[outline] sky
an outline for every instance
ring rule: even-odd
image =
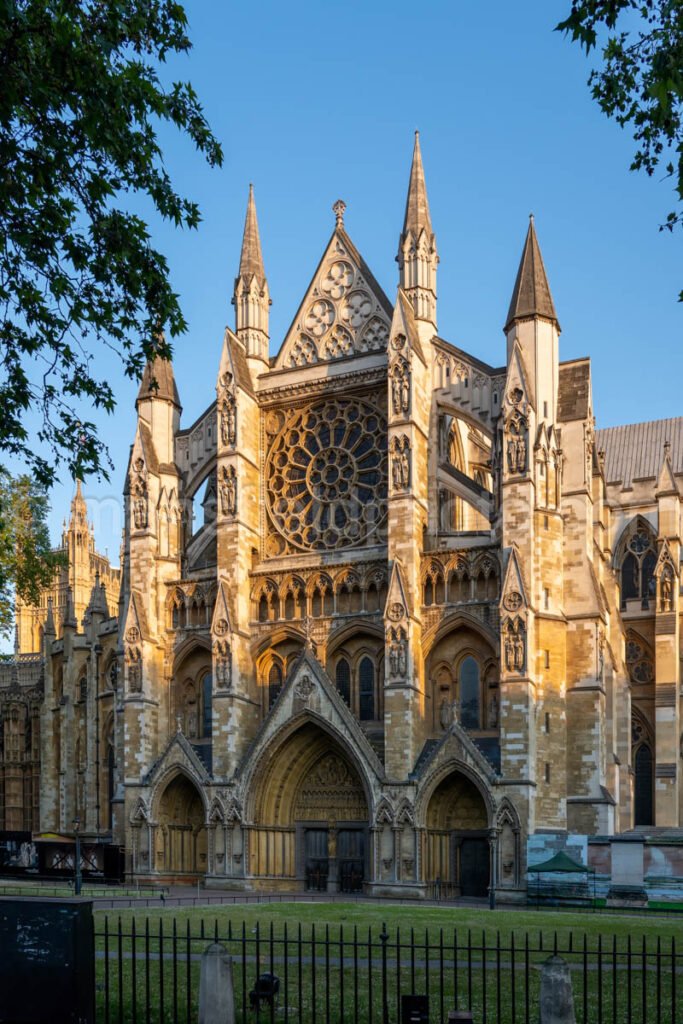
[[[174,367],[183,407],[182,425],[188,427],[213,399],[224,325],[235,326],[231,295],[237,269],[249,182],[254,184],[263,251],[271,298],[271,354],[277,351],[334,227],[333,202],[341,197],[347,205],[344,225],[392,302],[397,284],[396,250],[403,217],[414,131],[419,128],[433,225],[439,250],[438,321],[439,335],[493,366],[505,363],[503,327],[530,214],[532,211],[561,327],[561,360],[590,355],[597,426],[683,415],[681,396],[683,306],[675,301],[683,282],[683,237],[657,231],[673,203],[671,184],[628,171],[634,148],[631,136],[601,114],[586,85],[592,59],[553,29],[570,8],[570,0],[495,0],[486,4],[439,0],[418,4],[395,0],[234,3],[186,2],[194,50],[168,64],[166,76],[191,80],[226,154],[223,169],[209,169],[187,141],[168,129],[162,136],[167,165],[179,189],[199,202],[204,220],[195,233],[152,222],[154,242],[166,253],[190,331],[176,342]],[[87,479],[84,485],[98,547],[119,563],[123,480],[135,426],[135,386],[106,355],[99,371],[117,384],[118,406],[115,416],[98,418],[115,466],[110,482]],[[75,487],[66,477],[52,492],[51,532],[56,542]]]

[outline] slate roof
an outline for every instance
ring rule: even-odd
[[[138,401],[150,398],[155,398],[170,401],[179,407],[181,406],[180,400],[173,372],[172,361],[158,358],[153,362],[148,362],[143,373],[137,398]],[[158,387],[152,387],[155,380]]]
[[[668,441],[671,445],[670,455],[675,475],[683,474],[683,417],[678,417],[603,429],[596,432],[597,451],[605,450],[605,474],[607,483],[622,483],[624,487],[629,487],[633,481],[658,478],[664,455],[664,444]]]
[[[560,329],[542,257],[535,230],[533,216],[531,216],[528,230],[508,313],[504,330],[507,331],[515,320],[538,316],[555,322]]]

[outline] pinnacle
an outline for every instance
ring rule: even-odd
[[[514,321],[528,318],[541,317],[555,322],[559,331],[559,325],[535,229],[534,215],[530,214],[529,225],[506,322],[504,330],[508,330]]]
[[[418,131],[416,131],[412,163],[411,167],[403,230],[404,237],[411,231],[416,239],[424,229],[429,235],[433,235],[427,192]]]
[[[255,276],[261,284],[265,281],[265,273],[262,255],[254,195],[253,184],[249,185],[249,193],[238,276],[248,280]]]
[[[180,408],[180,400],[175,379],[171,360],[158,357],[153,361],[146,364],[141,381],[137,401],[152,399],[168,400]],[[153,386],[155,381],[157,386]]]

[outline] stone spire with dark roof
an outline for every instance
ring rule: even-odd
[[[554,322],[559,330],[559,325],[534,225],[534,217],[530,214],[530,222],[520,263],[504,330],[508,331],[514,322],[526,319],[541,318]]]
[[[169,402],[181,409],[181,404],[171,361],[158,357],[152,361],[148,361],[144,370],[136,402],[136,406],[142,401],[153,399]]]
[[[271,303],[263,261],[253,187],[250,183],[238,275],[235,281],[234,292],[232,301],[236,312],[236,334],[244,346],[247,358],[257,360],[267,367],[269,351],[269,307]]]
[[[435,237],[432,226],[418,131],[416,131],[403,228],[399,241],[397,260],[400,271],[399,284],[410,300],[417,320],[427,323],[426,335],[436,332],[436,270],[438,259]]]

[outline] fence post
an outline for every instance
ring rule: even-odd
[[[576,1024],[573,996],[569,966],[567,962],[561,957],[555,955],[548,958],[541,967],[540,1007],[540,1024]]]
[[[380,935],[382,958],[382,1020],[383,1024],[389,1024],[388,996],[387,979],[387,949],[388,935],[385,922],[383,923]]]
[[[219,943],[211,943],[202,954],[200,972],[199,1005],[199,1024],[234,1024],[235,1018],[232,961],[232,957],[228,955],[226,947]]]

